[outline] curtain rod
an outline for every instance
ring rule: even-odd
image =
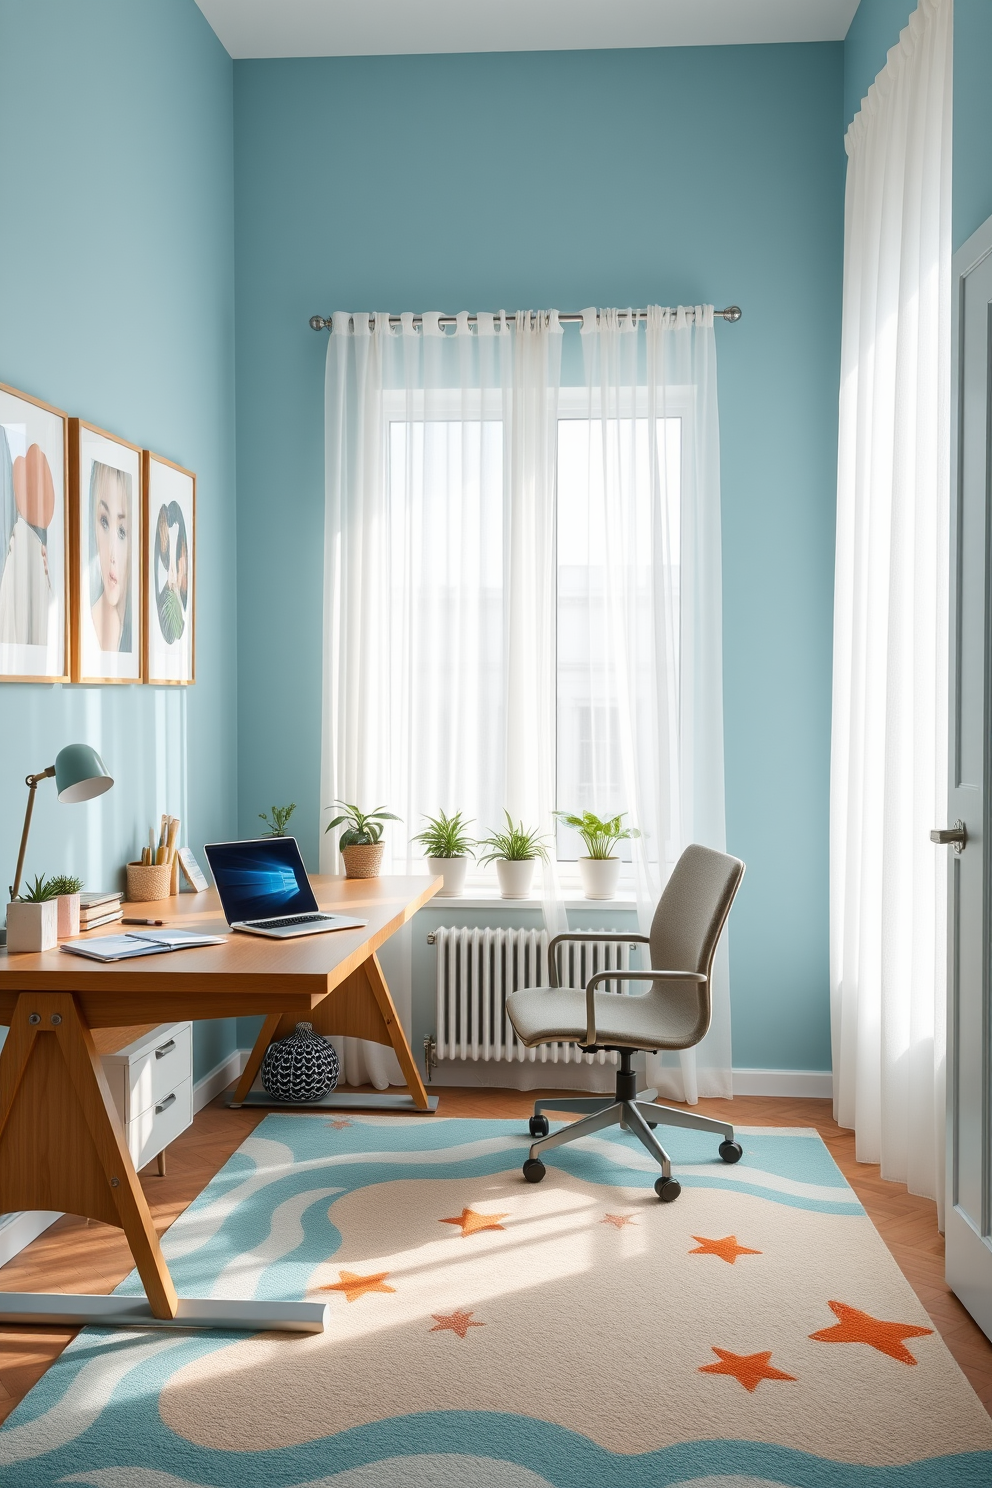
[[[740,306],[732,305],[723,309],[714,309],[714,318],[722,318],[730,323],[736,323],[743,317]],[[332,330],[332,318],[315,315],[309,319],[309,326],[315,331]],[[584,318],[582,312],[558,312],[558,320],[560,324],[581,324]],[[457,324],[458,316],[442,314],[437,318],[440,326],[453,326]],[[640,309],[629,312],[638,320],[646,318],[647,310]],[[389,326],[400,326],[402,317],[389,315]],[[412,321],[415,326],[422,325],[423,316],[415,314]],[[467,318],[470,324],[477,323],[477,315],[471,314]],[[370,314],[369,318],[370,330],[373,323],[373,318]]]

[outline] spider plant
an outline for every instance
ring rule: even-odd
[[[565,825],[579,834],[586,846],[588,858],[597,859],[611,859],[614,855],[613,850],[619,841],[640,837],[638,828],[622,825],[626,811],[610,819],[602,820],[588,810],[580,815],[557,810],[554,815]]]
[[[488,837],[481,839],[477,845],[488,850],[478,861],[483,865],[499,860],[512,862],[529,861],[540,858],[546,861],[548,856],[547,842],[537,828],[526,829],[522,822],[514,824],[508,811],[504,811],[507,827],[506,832],[492,831]]]
[[[441,859],[451,859],[474,856],[474,849],[478,843],[467,834],[467,828],[472,822],[464,820],[460,810],[449,817],[442,809],[436,817],[425,816],[426,827],[410,840],[422,844],[426,856]]]
[[[351,846],[370,845],[377,843],[381,840],[385,821],[401,819],[381,806],[367,813],[363,812],[355,805],[339,800],[332,804],[345,808],[343,812],[335,817],[325,829],[325,833],[347,822],[347,829],[343,832],[339,840],[339,849],[343,850]]]

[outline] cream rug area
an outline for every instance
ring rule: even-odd
[[[718,1159],[715,1139],[691,1132],[666,1132],[683,1195],[662,1205],[651,1187],[658,1171],[635,1139],[616,1130],[550,1153],[544,1182],[528,1186],[519,1171],[529,1143],[523,1122],[269,1115],[165,1236],[165,1253],[182,1296],[327,1299],[331,1318],[325,1334],[307,1336],[85,1331],[0,1429],[0,1475],[5,1488],[88,1482],[100,1488],[678,1488],[988,1488],[992,1481],[992,1424],[815,1131],[739,1128],[745,1158],[730,1168]]]

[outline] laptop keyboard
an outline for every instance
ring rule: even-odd
[[[245,923],[256,928],[271,929],[322,921],[333,918],[333,916],[322,913],[309,913],[280,918],[246,921]]]

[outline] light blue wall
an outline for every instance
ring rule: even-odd
[[[243,62],[235,63],[238,437],[239,798],[241,831],[255,831],[257,811],[288,799],[300,803],[295,824],[310,866],[315,866],[319,831],[323,337],[307,328],[308,316],[338,308],[403,310],[739,301],[745,313],[739,326],[718,328],[724,513],[726,717],[729,846],[750,868],[732,923],[735,1064],[748,1066],[828,1068],[827,820],[834,490],[842,221],[843,50],[839,43],[806,46]]]
[[[992,213],[992,0],[954,0],[953,245],[959,247]],[[894,45],[916,6],[911,0],[861,0],[845,41],[845,124],[850,122],[878,72],[885,66],[887,50]]]
[[[187,690],[129,686],[104,688],[8,685],[0,686],[0,884],[11,882],[26,796],[22,777],[49,764],[62,744],[81,738],[99,747],[117,781],[113,792],[89,806],[59,806],[51,781],[40,786],[26,867],[29,872],[77,871],[91,887],[112,886],[163,809],[183,816],[194,847],[236,828],[236,714],[233,294],[233,64],[191,0],[0,0],[0,129],[5,167],[0,243],[0,379],[197,470],[197,683]],[[233,1021],[196,1027],[196,1076],[214,1066],[235,1043]]]

